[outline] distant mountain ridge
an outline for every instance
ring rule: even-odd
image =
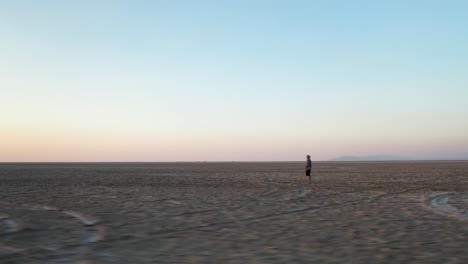
[[[403,161],[410,160],[416,160],[414,159],[409,157],[403,156],[381,155],[372,155],[370,156],[342,156],[332,159],[332,161],[398,161],[405,160]]]
[[[329,160],[332,161],[407,161],[428,160],[459,160],[463,161],[468,160],[468,157],[456,157],[434,158],[414,158],[406,156],[384,155],[371,155],[369,156],[342,156]]]

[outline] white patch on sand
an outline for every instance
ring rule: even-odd
[[[440,214],[441,214],[459,219],[463,220],[467,220],[468,218],[468,214],[467,214],[455,207],[447,203],[451,196],[452,197],[456,195],[457,194],[442,194],[433,197],[428,200],[428,204],[432,210]]]

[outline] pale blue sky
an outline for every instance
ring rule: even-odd
[[[61,160],[73,161],[118,160],[152,161],[165,160],[297,160],[310,153],[313,159],[327,159],[343,155],[399,155],[420,158],[445,158],[468,157],[468,1],[462,1],[138,1],[0,1],[0,119],[0,143],[7,146],[0,151],[0,161]]]

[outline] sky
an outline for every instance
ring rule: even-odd
[[[184,0],[126,0],[55,0],[0,0],[0,161],[278,161],[301,160],[309,153],[313,160],[326,160],[341,156],[395,155],[420,159],[468,158],[468,15],[468,1],[444,0],[399,0],[385,1],[309,0],[305,1],[245,0]]]

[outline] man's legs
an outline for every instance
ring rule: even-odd
[[[308,183],[310,186],[311,182],[311,176],[308,176]]]

